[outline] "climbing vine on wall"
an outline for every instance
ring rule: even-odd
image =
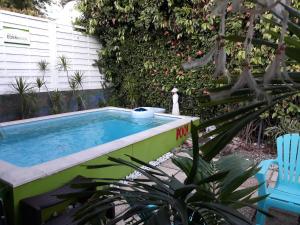
[[[84,15],[78,22],[87,28],[88,32],[97,36],[102,44],[97,64],[104,75],[107,82],[112,85],[114,92],[114,104],[130,107],[140,105],[159,106],[170,109],[171,101],[170,90],[175,86],[179,89],[181,100],[180,104],[183,114],[197,115],[203,118],[209,117],[213,113],[200,106],[200,97],[205,88],[211,88],[224,84],[227,80],[219,81],[212,77],[214,65],[210,64],[198,70],[185,71],[181,68],[182,63],[201,57],[209,50],[216,36],[220,21],[213,16],[209,16],[211,4],[209,0],[85,0],[81,0],[79,6]],[[240,42],[227,45],[226,52],[228,57],[230,74],[240,73],[240,65],[245,56]],[[251,63],[255,68],[255,72],[260,72],[269,63],[265,60],[271,53],[269,48],[253,48],[254,56]],[[234,15],[226,26],[231,34],[241,34],[245,30],[247,18],[234,19],[240,15]],[[215,107],[213,114],[219,112],[220,107]],[[269,28],[261,26],[255,29],[262,30]],[[231,10],[229,5],[227,10]]]

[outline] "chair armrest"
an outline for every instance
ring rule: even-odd
[[[259,184],[263,183],[262,184],[259,188],[258,190],[259,196],[265,195],[269,194],[267,188],[267,183],[266,174],[269,168],[272,164],[276,164],[278,163],[276,159],[269,159],[271,160],[266,160],[262,161],[259,165],[260,169],[260,171],[255,175],[257,179]]]

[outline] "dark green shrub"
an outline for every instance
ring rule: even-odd
[[[176,1],[172,2],[160,1],[81,1],[80,8],[84,14],[84,18],[79,22],[88,28],[89,32],[97,35],[103,47],[99,53],[99,59],[96,64],[105,76],[106,81],[113,85],[115,98],[119,98],[119,106],[130,107],[142,105],[163,107],[170,111],[171,99],[171,89],[175,86],[180,90],[180,106],[183,114],[200,115],[206,118],[211,112],[199,107],[199,97],[202,93],[201,89],[207,87],[216,87],[217,85],[211,75],[214,65],[206,67],[200,71],[184,71],[181,67],[182,63],[201,56],[208,48],[209,39],[213,38],[215,26],[213,20],[203,17],[207,12],[207,0],[197,1]]]

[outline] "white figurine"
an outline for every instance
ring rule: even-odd
[[[177,93],[178,91],[178,89],[177,88],[173,88],[171,92],[173,93],[172,100],[173,98],[173,102],[172,113],[174,115],[180,115],[179,109],[179,105],[178,101],[179,97]]]

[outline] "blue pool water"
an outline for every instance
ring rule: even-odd
[[[4,135],[0,137],[0,159],[21,167],[28,167],[65,156],[99,145],[130,135],[170,122],[175,118],[163,117],[156,117],[148,119],[132,119],[130,113],[114,110],[106,110],[104,111],[92,112],[69,116],[9,126],[2,127],[1,130]]]

